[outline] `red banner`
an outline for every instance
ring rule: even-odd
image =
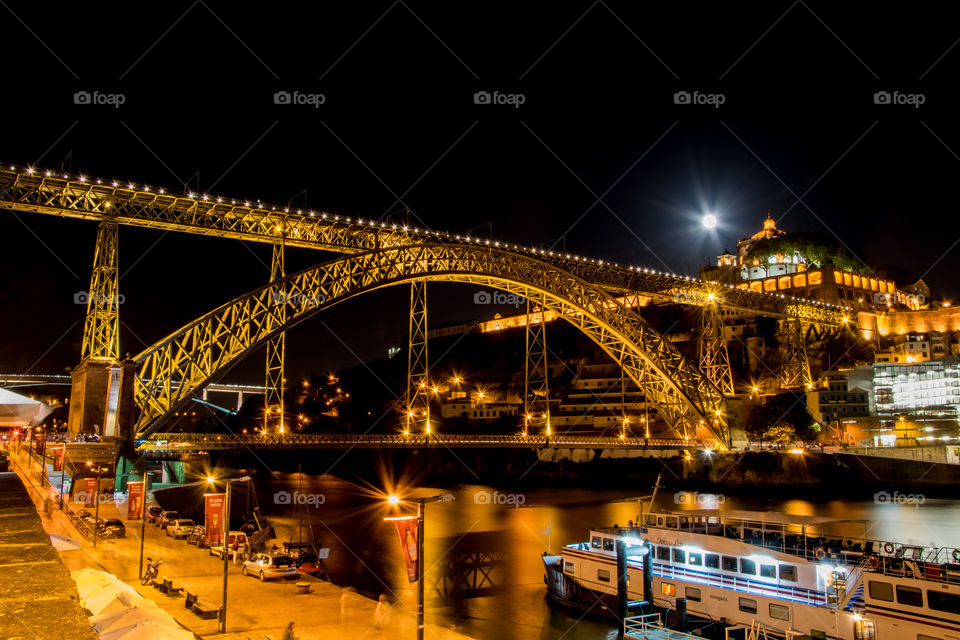
[[[98,481],[96,477],[88,477],[84,479],[85,506],[89,507],[93,507],[97,498],[98,490],[97,485]]]
[[[57,448],[53,449],[53,465],[54,471],[64,471],[65,445],[64,445]]]
[[[417,516],[411,516],[409,517],[392,519],[396,525],[407,569],[409,582],[416,582],[418,578],[418,566],[419,560],[417,536],[418,526],[418,520]]]
[[[37,433],[35,441],[35,450],[36,454],[42,457],[44,455],[46,434],[42,433]]]
[[[223,492],[216,494],[204,494],[205,536],[205,544],[208,546],[223,544],[223,528],[226,520],[225,513],[225,500],[226,496]]]
[[[128,492],[127,511],[127,519],[132,520],[141,519],[143,516],[144,502],[144,481],[130,482],[128,480],[127,486]]]

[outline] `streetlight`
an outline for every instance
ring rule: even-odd
[[[145,471],[143,475],[143,491],[141,509],[141,531],[140,544],[139,567],[139,574],[142,578],[143,572],[144,543],[145,537],[146,509],[147,503],[148,477],[153,474],[153,472]]]
[[[451,502],[456,499],[452,494],[446,493],[430,497],[414,498],[408,501],[417,503],[417,561],[417,640],[424,640],[424,563],[423,559],[424,547],[424,534],[425,504],[432,502]],[[399,505],[401,500],[398,496],[390,494],[387,498],[387,502],[392,505]],[[409,515],[399,518],[384,518],[388,520],[407,519]]]
[[[218,625],[219,633],[226,633],[227,596],[229,557],[228,547],[230,524],[230,500],[232,479],[228,478],[224,479],[225,489],[225,511],[223,525],[223,578],[222,605]],[[206,479],[209,485],[215,486],[216,479],[212,476],[208,476]]]
[[[95,507],[95,513],[93,531],[93,545],[96,549],[99,529],[99,517],[100,495],[100,480],[103,470],[103,466],[98,464],[95,470],[92,467],[92,462],[88,461],[86,466],[91,467],[91,470],[96,472]]]

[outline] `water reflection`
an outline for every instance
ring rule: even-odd
[[[457,497],[453,503],[433,503],[426,506],[427,605],[429,618],[477,638],[578,640],[616,637],[615,628],[605,620],[547,605],[540,554],[571,542],[586,540],[590,528],[636,521],[640,508],[632,498],[644,489],[598,491],[593,489],[539,489],[518,493],[504,493],[496,487],[475,485],[445,488]],[[334,582],[374,594],[384,593],[402,606],[414,608],[415,594],[407,580],[395,529],[382,521],[382,503],[337,477],[304,477],[302,489],[294,475],[258,486],[262,511],[280,521],[278,533],[292,539],[314,532],[331,550],[328,568]],[[821,502],[697,494],[667,492],[658,496],[656,507],[669,510],[715,508],[723,510],[777,511],[797,515],[813,515],[870,520],[869,537],[938,546],[960,546],[958,501],[929,499],[921,505],[842,500]],[[310,522],[296,517],[290,505],[275,505],[271,497],[276,491],[295,489],[323,494],[324,502],[305,510]]]

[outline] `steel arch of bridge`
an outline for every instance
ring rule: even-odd
[[[284,331],[325,308],[369,291],[416,280],[461,282],[491,287],[524,296],[543,308],[557,312],[593,340],[643,389],[669,427],[685,438],[712,437],[721,450],[730,446],[722,396],[715,386],[668,341],[647,324],[640,315],[602,289],[544,261],[496,248],[462,244],[426,243],[349,255],[282,278],[225,304],[185,326],[135,357],[137,368],[134,379],[134,398],[140,412],[133,432],[141,439],[156,431],[173,412],[183,406],[201,387],[280,331]]]

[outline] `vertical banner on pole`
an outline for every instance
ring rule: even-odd
[[[45,449],[45,444],[46,434],[42,433],[36,435],[35,447],[35,451],[38,456],[43,457]]]
[[[205,538],[205,546],[211,546],[218,545],[223,542],[223,527],[226,520],[225,513],[225,493],[218,493],[216,494],[204,494]]]
[[[98,482],[96,477],[89,477],[84,478],[85,500],[85,507],[94,507],[98,492],[97,482]]]
[[[390,518],[395,522],[397,529],[408,573],[408,578],[410,583],[417,582],[418,574],[418,564],[420,560],[418,556],[417,530],[418,518],[414,516],[399,518]]]
[[[144,481],[127,482],[128,496],[127,520],[138,520],[142,518],[145,501],[144,498]]]
[[[53,450],[53,467],[54,471],[62,472],[64,469],[65,445],[63,445],[54,449]]]

